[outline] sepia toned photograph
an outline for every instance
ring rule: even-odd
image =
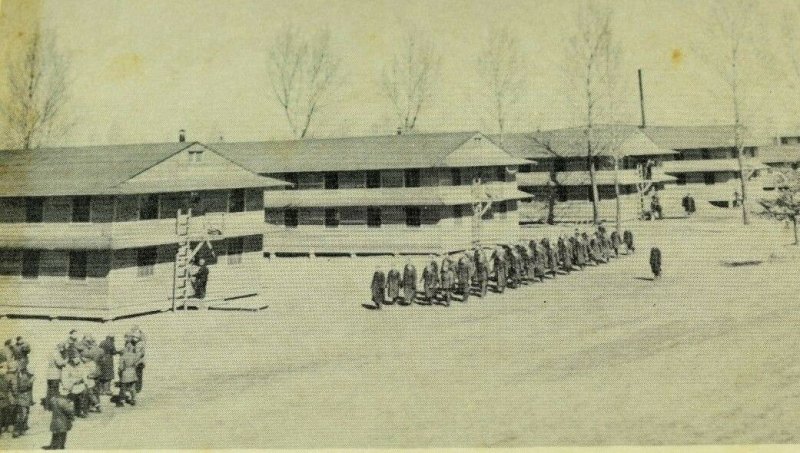
[[[800,441],[800,169],[800,2],[796,0],[160,0],[0,0],[0,450],[320,449],[649,448],[791,448]]]

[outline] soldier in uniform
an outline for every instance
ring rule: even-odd
[[[629,230],[625,230],[623,233],[623,241],[625,244],[627,249],[630,253],[634,253],[635,251],[634,237],[632,232]]]
[[[393,304],[400,298],[401,276],[400,272],[394,264],[389,271],[387,275],[387,279],[386,283],[387,287],[387,297],[386,304]]]
[[[619,234],[616,230],[612,231],[612,232],[610,236],[611,246],[615,257],[619,257],[620,251],[621,239]]]
[[[657,247],[652,247],[650,254],[650,262],[651,270],[654,276],[654,280],[660,278],[662,272],[661,263],[661,250]]]
[[[49,410],[50,402],[51,398],[58,394],[62,370],[67,364],[67,343],[59,343],[54,351],[51,355],[48,361],[47,380],[47,392],[45,398],[42,399],[42,404],[45,409]]]
[[[455,282],[455,274],[453,270],[452,263],[447,257],[443,262],[441,270],[441,277],[440,282],[443,302],[445,306],[449,306],[452,299],[452,293]]]
[[[384,272],[379,268],[381,267],[376,267],[373,277],[371,285],[372,301],[376,306],[379,310],[385,302],[385,292],[386,280]]]
[[[569,248],[567,243],[561,235],[558,240],[558,246],[561,264],[562,269],[568,273],[570,273],[572,269],[572,254]]]
[[[124,402],[128,402],[132,406],[136,404],[136,386],[137,378],[136,369],[139,359],[139,355],[136,351],[133,343],[129,342],[122,353],[118,369],[120,378],[120,389],[119,396],[116,403],[118,407],[124,406]]]
[[[69,390],[64,388],[60,388],[60,392],[52,397],[49,403],[52,413],[50,428],[52,435],[50,444],[41,448],[46,450],[59,449],[64,449],[66,444],[67,434],[71,429],[73,420],[75,416],[75,409],[74,404],[65,396],[69,395]]]
[[[536,251],[536,240],[531,240],[528,245],[527,254],[528,259],[527,268],[527,274],[529,281],[534,282],[538,278],[536,274],[536,260],[537,256]]]
[[[485,297],[488,290],[489,268],[488,260],[484,251],[480,248],[476,248],[474,253],[476,270],[476,278],[479,288],[479,294],[481,298]]]
[[[506,260],[504,256],[506,251],[501,247],[497,247],[495,251],[494,258],[494,266],[496,281],[496,289],[498,293],[503,293],[505,289],[507,281],[507,269]]]
[[[422,275],[422,279],[425,297],[427,304],[433,303],[436,297],[436,294],[439,281],[438,269],[433,255],[430,256],[430,261],[423,271]]]
[[[462,302],[467,302],[471,291],[471,287],[472,265],[470,257],[465,252],[458,261],[457,265],[458,273],[457,275],[459,290],[462,296]]]
[[[412,263],[410,259],[408,259],[404,267],[402,285],[403,283],[403,304],[408,305],[415,302],[417,286],[417,272],[415,267]]]
[[[16,366],[13,360],[8,360],[4,354],[0,359],[0,436],[9,428],[13,426],[14,420],[14,411],[15,407],[13,397],[12,386],[13,372],[9,373],[10,370],[15,370]]]
[[[18,366],[17,372],[12,383],[12,393],[15,406],[15,425],[12,437],[17,437],[26,433],[29,429],[28,422],[30,408],[33,404],[33,394],[32,392],[34,379],[34,375],[28,371],[26,362],[20,362]]]

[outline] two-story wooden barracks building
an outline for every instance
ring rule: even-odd
[[[265,253],[278,255],[303,254],[441,253],[465,250],[478,243],[487,244],[518,241],[520,235],[517,201],[531,196],[518,190],[516,180],[517,167],[531,162],[510,155],[479,132],[460,132],[241,143],[220,143],[212,145],[231,160],[256,173],[282,179],[294,185],[284,190],[267,190],[264,195],[266,211]]]
[[[177,251],[182,240],[209,262],[211,276],[206,297],[210,300],[238,297],[258,292],[263,256],[263,189],[282,186],[286,183],[256,175],[201,144],[180,142],[159,144],[0,151],[0,315],[50,316],[107,319],[170,308],[173,301]],[[179,210],[185,216],[192,210],[184,229],[176,223]]]

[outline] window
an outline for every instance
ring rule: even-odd
[[[330,228],[334,228],[339,226],[339,217],[337,209],[331,208],[326,208],[325,211],[325,216],[324,225]]]
[[[457,220],[461,218],[463,216],[463,212],[462,205],[453,205],[452,208],[453,213],[453,217]]]
[[[158,218],[159,210],[159,198],[157,194],[150,194],[139,197],[139,220],[153,220]]]
[[[496,203],[498,216],[500,219],[505,219],[508,208],[507,202],[502,201],[504,202],[498,202]]]
[[[147,247],[143,248],[137,249],[137,275],[140,277],[152,276],[154,272],[154,268],[157,260],[157,247]]]
[[[80,196],[78,197],[73,197],[72,218],[72,222],[90,222],[90,197],[86,196]]]
[[[228,264],[231,265],[241,264],[243,255],[244,247],[244,242],[242,237],[227,238],[227,256]]]
[[[367,226],[371,228],[379,228],[381,225],[381,212],[380,208],[375,207],[371,207],[367,209]]]
[[[324,189],[339,189],[339,180],[337,172],[328,172],[324,174]]]
[[[420,187],[420,173],[419,169],[406,169],[404,175],[404,181],[405,187]]]
[[[710,151],[711,150],[703,148],[705,149],[701,149],[701,158],[705,160],[706,159],[710,159],[711,157]]]
[[[507,171],[506,167],[497,167],[496,170],[496,175],[497,181],[504,182],[506,181],[507,175]]]
[[[557,194],[557,200],[560,202],[564,202],[568,201],[568,196],[567,187],[563,186],[559,186],[556,188]]]
[[[686,185],[687,181],[686,175],[685,173],[681,173],[676,175],[676,185]]]
[[[298,225],[298,213],[297,209],[285,209],[284,212],[284,226],[290,228],[296,228]]]
[[[712,172],[707,172],[703,174],[704,178],[704,181],[706,185],[711,185],[715,184],[715,174]]]
[[[190,163],[198,163],[202,161],[202,154],[203,154],[202,150],[193,150],[188,152],[189,160]]]
[[[284,176],[284,180],[289,183],[293,185],[288,187],[287,186],[286,190],[297,190],[298,188],[298,175],[295,173],[285,173]]]
[[[455,186],[460,186],[461,184],[461,169],[459,168],[452,168],[451,171],[451,177],[452,185]]]
[[[39,274],[40,256],[40,251],[36,250],[24,250],[22,260],[22,277],[28,279],[33,279],[38,278]]]
[[[566,159],[560,157],[555,159],[554,164],[553,171],[557,172],[561,172],[566,171],[567,163]]]
[[[245,189],[234,189],[229,192],[228,212],[234,213],[239,212],[244,212],[245,204]]]
[[[68,275],[70,279],[77,280],[84,280],[87,276],[87,253],[84,251],[71,251],[69,254],[69,262]]]
[[[421,226],[421,212],[419,207],[406,207],[405,209],[406,221],[406,225],[410,227],[417,227]]]
[[[26,223],[38,223],[42,222],[43,218],[43,203],[44,199],[37,197],[28,197],[25,199],[26,205]]]
[[[192,211],[192,215],[194,216],[205,215],[205,205],[204,200],[200,192],[191,192],[190,197],[190,207]]]
[[[368,171],[366,174],[366,188],[381,188],[381,178],[380,171]]]

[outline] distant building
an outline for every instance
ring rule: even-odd
[[[695,198],[716,203],[728,203],[738,190],[739,174],[732,126],[668,126],[598,125],[593,128],[592,140],[599,197],[599,209],[602,218],[609,219],[615,216],[615,203],[605,201],[615,199],[615,175],[612,156],[619,156],[619,170],[618,174],[620,193],[624,198],[624,217],[637,217],[643,204],[637,198],[650,197],[653,190],[666,190],[667,203],[678,204],[673,198],[678,193],[690,192]],[[592,194],[588,173],[587,145],[588,139],[585,128],[579,127],[523,134],[509,134],[504,137],[504,147],[516,156],[536,159],[540,165],[525,166],[518,177],[521,189],[536,196],[530,205],[523,204],[521,210],[522,220],[541,221],[548,219],[572,221],[591,219],[591,200]],[[757,157],[757,143],[747,131],[743,131],[744,153],[744,166],[748,180],[755,180],[766,167]]]
[[[769,167],[765,172],[766,174],[762,184],[765,191],[772,191],[781,184],[782,179],[779,174],[781,170],[788,169],[797,170],[800,166],[800,136],[792,135],[784,135],[775,137],[772,144],[763,145],[758,147],[758,152],[759,160]]]
[[[206,300],[217,300],[257,293],[261,277],[263,225],[263,189],[284,185],[284,182],[259,176],[237,165],[201,143],[174,143],[0,151],[0,315],[13,315],[88,318],[106,320],[129,315],[170,309],[185,283],[175,264],[180,250],[206,259],[210,267]]]
[[[264,195],[266,210],[265,252],[279,256],[297,254],[443,253],[468,249],[477,243],[488,244],[519,241],[519,219],[516,202],[530,196],[516,188],[516,167],[529,162],[511,155],[478,132],[454,133],[419,134],[241,143],[220,143],[213,146],[227,157],[254,172],[288,181],[295,186],[285,190],[267,190]]]

